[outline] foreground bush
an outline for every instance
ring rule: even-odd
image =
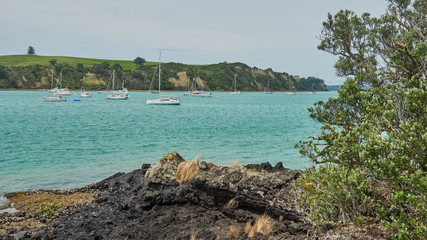
[[[297,145],[301,153],[309,157],[314,164],[321,165],[306,170],[298,183],[302,199],[310,211],[309,217],[312,222],[321,225],[329,221],[340,223],[352,222],[362,224],[371,221],[380,222],[391,231],[393,237],[403,239],[427,239],[427,132],[427,84],[426,80],[427,32],[427,5],[426,1],[390,0],[388,12],[379,18],[372,18],[366,13],[359,17],[349,10],[341,11],[333,16],[329,14],[327,21],[323,23],[322,40],[318,48],[340,57],[335,66],[340,76],[349,76],[336,97],[324,102],[319,102],[309,109],[312,118],[322,123],[321,134]]]

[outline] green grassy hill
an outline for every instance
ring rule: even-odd
[[[122,66],[123,70],[135,70],[135,65],[133,60],[118,60],[98,59],[84,58],[61,56],[47,56],[31,55],[25,54],[27,55],[8,55],[0,56],[0,65],[9,66],[27,66],[36,64],[47,67],[51,66],[49,61],[53,59],[57,60],[56,64],[66,63],[75,66],[78,64],[82,64],[86,67],[91,67],[95,64],[101,64],[105,62],[109,63],[110,65],[119,64]],[[157,63],[147,62],[144,64],[148,65],[153,64]]]
[[[126,87],[131,90],[148,90],[156,73],[157,62],[146,62],[138,67],[133,60],[112,60],[57,56],[19,55],[0,56],[0,88],[35,89],[47,89],[59,83],[59,73],[62,72],[62,85],[74,89],[80,89],[84,78],[86,90],[105,90],[111,78],[112,70],[116,70],[116,82],[125,82]],[[315,77],[297,78],[287,73],[274,72],[271,68],[265,70],[254,67],[250,67],[243,63],[223,63],[204,65],[189,65],[178,63],[162,63],[162,90],[186,90],[194,78],[198,90],[215,91],[230,91],[235,73],[237,77],[237,89],[243,91],[264,91],[269,81],[271,91],[308,91],[312,90],[319,91],[327,91],[324,81]],[[54,80],[52,84],[52,59],[56,59],[53,76]],[[157,81],[153,81],[153,88],[157,88]]]

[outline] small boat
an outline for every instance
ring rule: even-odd
[[[308,94],[316,94],[316,93],[313,89],[313,84],[312,82],[311,92]]]
[[[233,83],[234,87],[234,92],[230,92],[230,94],[235,95],[241,95],[242,93],[241,92],[236,90],[237,81],[236,80],[236,75],[235,73],[234,80],[234,85]]]
[[[64,98],[61,96],[57,96],[47,97],[43,96],[43,100],[46,102],[61,102],[66,101],[66,100],[65,96]]]
[[[180,100],[179,97],[175,96],[160,96],[160,98],[156,99],[151,99],[153,100],[147,99],[146,102],[149,105],[178,105],[180,104]]]
[[[58,96],[71,95],[71,93],[68,89],[66,86],[66,88],[62,88],[62,70],[60,73],[60,88],[56,87],[52,89],[51,90],[53,96]]]
[[[116,94],[114,93],[110,95],[107,95],[107,99],[114,100],[126,100],[129,98],[121,94],[117,93]]]
[[[89,97],[93,96],[92,95],[86,92],[85,89],[85,84],[84,79],[86,78],[83,78],[82,83],[82,88],[81,86],[82,94],[81,92],[80,97],[85,97],[85,98]]]
[[[204,93],[206,92],[199,94],[200,97],[213,97],[212,93]]]
[[[267,94],[271,94],[274,92],[270,91],[269,86],[270,85],[269,82],[270,82],[268,78],[267,89],[264,93]]]
[[[180,98],[176,96],[160,96],[160,98],[156,99],[146,99],[146,104],[151,105],[180,105]],[[158,92],[160,95],[161,89],[161,53],[160,51],[159,58],[159,77],[158,82],[159,80],[159,87]]]
[[[74,99],[74,101],[82,101],[79,99]]]
[[[114,100],[127,100],[129,96],[128,97],[127,90],[126,89],[126,93],[124,92],[115,91],[114,89],[115,81],[115,70],[113,70],[112,79],[112,94],[106,96],[107,99]]]
[[[288,95],[296,95],[294,94],[296,93],[291,91],[291,85],[289,81],[289,91],[285,93]]]

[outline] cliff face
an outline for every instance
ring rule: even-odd
[[[188,65],[177,63],[162,63],[161,85],[163,90],[176,90],[183,91],[188,89],[193,85],[194,89],[210,91],[230,91],[236,75],[236,88],[241,91],[266,91],[268,86],[271,91],[328,91],[323,80],[314,77],[302,78],[297,78],[286,73],[281,73],[275,72],[271,69],[262,70],[255,67],[250,67],[242,63],[223,63],[208,65]],[[0,66],[0,88],[35,89],[45,88],[48,89],[59,84],[60,81],[59,74],[62,70],[62,86],[66,86],[71,89],[80,89],[84,77],[87,90],[105,90],[111,78],[113,68],[116,72],[116,82],[124,83],[127,88],[131,90],[148,90],[152,85],[152,88],[158,88],[158,83],[157,66],[152,64],[139,66],[134,70],[123,70],[119,63],[111,66],[107,63],[103,64],[95,64],[91,67],[85,67],[82,65],[72,65],[64,63],[62,64],[57,64],[53,73],[53,85],[52,82],[52,69],[41,65],[21,66]]]

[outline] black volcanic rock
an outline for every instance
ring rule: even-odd
[[[192,235],[197,239],[226,239],[228,233],[231,226],[242,229],[240,239],[248,238],[243,232],[246,222],[254,220],[258,216],[265,213],[271,217],[274,231],[269,235],[277,239],[305,239],[312,227],[302,221],[303,215],[285,204],[289,191],[289,183],[298,176],[299,171],[287,169],[278,164],[274,167],[267,163],[258,165],[225,167],[219,167],[212,165],[202,168],[196,176],[189,182],[180,185],[175,181],[160,182],[159,179],[166,179],[157,173],[152,173],[153,178],[148,178],[146,172],[153,170],[146,164],[142,168],[128,173],[118,173],[100,182],[81,189],[97,191],[95,201],[79,206],[70,206],[59,212],[55,218],[44,227],[35,232],[20,233],[19,237],[30,239],[190,239]],[[258,234],[252,239],[269,239],[266,235]],[[161,163],[164,165],[174,161],[170,159]]]

